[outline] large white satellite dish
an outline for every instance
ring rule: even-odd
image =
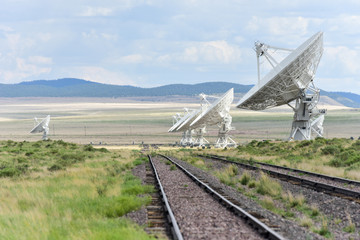
[[[191,122],[198,116],[201,112],[206,110],[210,104],[207,100],[205,94],[200,94],[200,108],[196,110],[189,110],[185,108],[184,116],[179,118],[179,113],[172,118],[178,120],[172,124],[174,125],[167,131],[170,132],[178,132],[182,131],[183,133],[182,138],[180,141],[180,145],[185,146],[191,146],[195,145],[202,146],[206,144],[204,143],[210,143],[204,138],[204,134],[206,131],[206,127],[198,128],[200,129],[195,129],[194,127],[190,127]],[[196,137],[194,140],[193,135],[194,131],[196,131]]]
[[[173,116],[173,120],[175,120],[175,122],[173,122],[173,126],[168,130],[168,132],[172,132],[176,131],[177,128],[188,118],[189,118],[189,117],[193,111],[188,110],[190,109],[184,108],[184,114],[182,115],[179,113],[177,113],[177,114]]]
[[[36,117],[34,118],[35,124],[34,128],[29,132],[32,133],[39,133],[43,132],[43,136],[42,138],[43,140],[47,140],[48,139],[47,136],[49,132],[49,129],[50,115],[49,115],[41,121],[38,121]]]
[[[319,98],[319,90],[314,86],[313,81],[319,63],[323,52],[323,32],[318,32],[294,50],[273,47],[259,42],[255,42],[255,49],[257,57],[258,69],[258,83],[241,99],[237,105],[238,108],[257,110],[262,110],[269,108],[286,104],[293,108],[294,112],[294,117],[290,139],[299,140],[311,139],[311,134],[315,128],[310,124],[326,113],[326,109],[317,109],[317,105]],[[260,66],[259,57],[264,57],[270,64],[274,68],[260,80]],[[275,60],[269,52],[268,49],[283,50],[292,52],[279,63]],[[317,130],[322,129],[322,121],[318,120],[316,126]],[[317,136],[322,136],[322,131],[317,131]],[[295,100],[294,107],[289,103]]]
[[[234,96],[234,92],[233,88],[229,89],[224,95],[219,98],[209,107],[204,111],[201,112],[197,117],[189,126],[195,128],[200,128],[206,126],[214,125],[218,124],[220,129],[219,128],[219,133],[218,138],[216,142],[215,147],[220,147],[222,148],[230,146],[236,146],[236,143],[231,138],[228,133],[229,131],[234,129],[231,126],[232,118],[229,113],[231,104],[233,101]]]

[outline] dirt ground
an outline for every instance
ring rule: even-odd
[[[0,98],[0,125],[0,140],[35,141],[41,139],[41,134],[29,134],[30,130],[34,127],[34,117],[43,118],[51,114],[49,138],[56,140],[63,140],[82,144],[121,145],[119,144],[138,145],[143,142],[149,144],[172,144],[179,141],[182,133],[167,133],[172,124],[172,116],[178,112],[182,112],[184,107],[191,108],[199,108],[198,104],[181,100],[177,102],[172,101],[166,102],[154,102],[147,99],[111,98]],[[230,112],[233,118],[233,125],[235,129],[232,133],[233,139],[240,143],[249,141],[253,139],[287,139],[290,131],[293,115],[292,110],[287,106],[260,112],[248,111],[237,109],[234,104]],[[320,106],[328,109],[324,124],[324,138],[341,137],[348,138],[352,136],[357,139],[360,135],[360,109],[354,109],[338,106]],[[206,138],[211,142],[215,142],[218,130],[217,125],[207,128]]]

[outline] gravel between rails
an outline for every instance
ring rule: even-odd
[[[172,157],[172,159],[180,164],[190,171],[198,177],[203,179],[207,181],[210,186],[221,189],[225,193],[230,197],[234,199],[240,203],[240,207],[254,216],[258,218],[267,225],[272,227],[273,229],[284,237],[288,239],[295,240],[314,239],[325,239],[319,235],[313,233],[308,231],[304,228],[299,226],[293,222],[285,219],[263,208],[256,202],[250,199],[237,191],[233,188],[221,183],[218,179],[207,172],[193,166],[187,163],[176,158]],[[214,169],[220,169],[226,166],[223,162],[209,160]]]
[[[249,226],[240,218],[228,210],[222,205],[215,200],[181,171],[177,169],[175,170],[170,170],[170,165],[165,164],[166,160],[161,157],[154,157],[153,160],[172,209],[181,231],[183,235],[184,239],[245,239],[249,240],[262,239],[262,237]]]
[[[344,199],[326,194],[310,189],[296,185],[290,183],[285,181],[278,181],[281,185],[284,192],[290,191],[294,196],[300,194],[304,195],[307,205],[314,205],[318,206],[320,211],[332,220],[329,224],[329,228],[333,234],[333,239],[355,239],[360,240],[360,204]],[[220,169],[229,165],[219,161],[206,158],[203,158],[207,164],[211,166],[215,169]],[[350,217],[355,225],[356,229],[356,233],[347,233],[342,230],[349,224],[348,218]],[[251,173],[252,176],[258,177],[260,173],[259,171],[250,170],[246,170],[246,171]],[[286,233],[281,231],[282,235],[290,239],[307,239],[305,238],[294,238],[291,236],[286,235]],[[295,222],[292,222],[292,228],[299,228]],[[239,167],[238,166],[240,175],[245,170]],[[334,223],[336,218],[340,223]],[[316,235],[317,238],[322,236]],[[234,191],[234,189],[227,187]],[[204,173],[208,175],[210,173]],[[198,169],[196,168],[192,166],[193,168]],[[291,222],[286,220],[284,221]]]
[[[315,176],[303,174],[296,173],[289,170],[281,169],[275,167],[260,165],[256,165],[262,169],[270,170],[273,171],[289,175],[299,177],[304,179],[309,180],[316,182],[322,183],[330,185],[337,187],[342,187],[340,188],[348,189],[354,191],[360,192],[360,186],[358,185],[341,183],[335,180],[326,179],[319,176]]]

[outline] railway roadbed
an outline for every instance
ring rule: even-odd
[[[323,193],[290,181],[281,181],[276,178],[268,177],[268,182],[275,181],[279,187],[279,191],[276,196],[271,196],[271,202],[272,206],[267,208],[281,218],[291,221],[293,225],[305,226],[308,231],[316,232],[324,236],[336,239],[360,239],[360,204],[353,201],[335,196]],[[233,179],[241,179],[245,173],[251,177],[252,181],[260,183],[259,179],[264,175],[259,169],[252,169],[247,168],[227,162],[201,157],[205,161],[206,171],[207,175],[213,174],[218,171],[223,171],[231,166],[237,168],[237,172]],[[235,186],[229,188],[238,193],[240,188],[242,189],[241,193],[259,203],[264,207],[264,199],[269,195],[259,193],[259,187],[250,188],[249,185],[243,185],[238,181]],[[299,199],[302,201],[294,201],[294,199]]]
[[[184,239],[260,239],[264,239],[244,221],[217,201],[209,194],[196,184],[188,177],[167,160],[161,157],[152,157],[153,161],[166,194]]]
[[[171,159],[185,167],[189,171],[197,177],[208,184],[211,188],[219,190],[229,199],[247,212],[254,216],[258,219],[263,223],[270,227],[286,239],[323,239],[323,237],[310,231],[307,229],[296,224],[292,221],[284,218],[268,210],[263,208],[260,204],[239,192],[237,190],[222,183],[215,177],[207,171],[202,170],[176,158],[172,157]]]
[[[284,179],[294,181],[300,180],[299,183],[321,191],[340,196],[344,196],[344,198],[360,203],[360,182],[348,179],[341,178],[297,169],[270,164],[260,162],[252,161],[253,162],[240,160],[238,161],[230,161],[248,168],[253,169],[257,168],[267,172],[268,173],[281,179]],[[222,161],[229,161],[225,157],[221,156],[211,155],[208,156],[204,155],[198,155],[201,157],[207,157]]]

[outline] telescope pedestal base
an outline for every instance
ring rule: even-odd
[[[290,136],[290,140],[300,140],[298,141],[305,140],[310,140],[311,138],[311,130],[310,121],[293,121],[292,126],[291,134]]]
[[[192,130],[187,130],[183,132],[182,138],[180,142],[180,145],[183,146],[192,146],[194,143],[194,141],[192,137]]]
[[[205,146],[206,144],[210,144],[209,143],[204,137],[205,132],[206,134],[206,127],[204,127],[199,129],[195,132],[197,133],[196,138],[194,142],[194,146]]]

